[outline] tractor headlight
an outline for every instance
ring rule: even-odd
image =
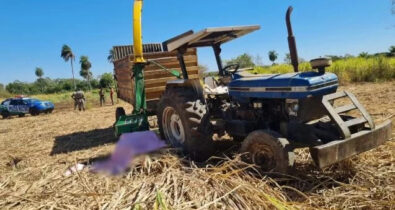
[[[295,99],[286,99],[286,107],[287,111],[290,116],[297,116],[299,109],[299,100]]]

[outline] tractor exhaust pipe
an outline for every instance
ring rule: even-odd
[[[287,11],[286,16],[286,22],[288,33],[288,43],[290,52],[291,62],[294,69],[294,72],[298,72],[298,55],[297,51],[295,38],[293,34],[293,30],[292,28],[291,21],[290,17],[294,7],[290,6]]]

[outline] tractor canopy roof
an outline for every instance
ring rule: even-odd
[[[227,42],[260,29],[260,25],[251,25],[249,26],[237,26],[223,27],[207,28],[195,33],[191,30],[187,32],[177,36],[164,42],[163,46],[166,51],[173,51],[182,48],[207,47],[216,45],[220,45]]]

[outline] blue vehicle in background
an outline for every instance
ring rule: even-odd
[[[3,118],[8,118],[8,117],[17,115],[21,117],[25,116],[26,114],[30,114],[33,116],[39,115],[41,113],[52,113],[55,107],[53,103],[48,101],[41,101],[37,99],[27,98],[23,97],[19,97],[17,98],[10,98],[3,101],[0,106],[0,114],[1,114]]]

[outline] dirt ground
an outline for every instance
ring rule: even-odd
[[[103,107],[93,107],[84,112],[77,112],[65,106],[48,115],[43,114],[36,117],[13,118],[0,121],[0,209],[161,209],[274,209],[292,209],[296,208],[307,209],[341,209],[345,208],[366,209],[395,209],[395,142],[391,141],[380,147],[323,170],[316,169],[310,159],[307,150],[298,150],[295,171],[288,176],[269,177],[254,167],[241,161],[239,155],[221,156],[205,164],[197,164],[181,156],[177,150],[165,149],[154,154],[141,157],[133,162],[132,169],[123,175],[114,177],[91,173],[87,169],[69,176],[63,176],[66,170],[77,163],[87,164],[105,158],[114,148],[117,139],[113,137],[112,125],[114,122],[116,105]],[[371,114],[378,124],[386,119],[395,120],[395,82],[348,85],[341,88],[352,91]],[[120,102],[119,106],[130,107],[127,103]],[[391,137],[395,138],[395,129]]]

